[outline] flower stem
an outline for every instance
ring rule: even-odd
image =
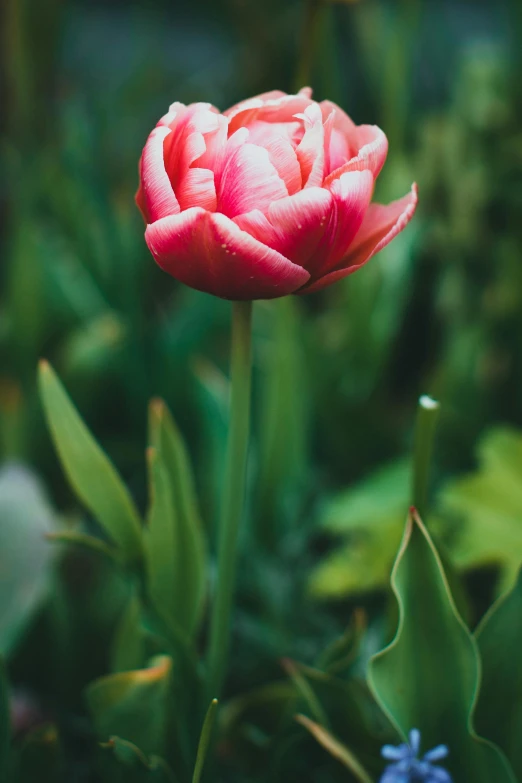
[[[421,518],[425,517],[427,503],[429,476],[429,471],[433,447],[434,434],[439,412],[439,402],[426,395],[420,396],[415,430],[414,449],[412,493],[413,503]]]
[[[296,91],[306,86],[310,86],[312,74],[312,69],[316,50],[320,16],[322,8],[322,0],[306,0],[300,40],[298,64],[297,63],[295,87]]]
[[[252,302],[234,302],[232,322],[231,371],[231,395],[230,418],[220,525],[218,532],[218,566],[216,590],[212,609],[208,658],[207,682],[209,699],[219,698],[225,674],[229,647],[231,616],[236,570],[238,533],[244,505],[247,454],[249,431],[251,380],[251,336]]]

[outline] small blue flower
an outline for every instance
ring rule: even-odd
[[[379,783],[452,783],[452,779],[447,771],[433,763],[445,758],[448,754],[448,748],[444,745],[440,745],[424,754],[420,760],[419,757],[421,736],[417,729],[412,729],[409,735],[409,744],[404,743],[398,746],[385,745],[381,752],[384,758],[393,762],[387,766],[381,778]]]

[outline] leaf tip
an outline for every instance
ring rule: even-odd
[[[150,400],[149,406],[151,414],[159,418],[163,416],[166,406],[164,400],[158,397],[155,397]]]

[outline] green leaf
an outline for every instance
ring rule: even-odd
[[[394,558],[402,535],[404,509],[409,503],[411,467],[408,460],[388,464],[357,485],[333,497],[325,506],[322,513],[321,526],[339,539],[339,543],[312,572],[309,583],[310,592],[314,597],[329,599],[358,594],[384,586],[389,579]]]
[[[66,544],[81,547],[105,556],[112,560],[116,560],[119,553],[104,541],[95,537],[76,530],[67,530],[47,534],[46,538],[49,542]]]
[[[139,515],[131,496],[114,467],[86,427],[52,368],[47,362],[41,361],[39,369],[39,383],[40,393],[49,427],[64,470],[72,487],[80,500],[101,524],[109,536],[119,547],[125,560],[134,561],[141,556],[141,525]]]
[[[480,694],[476,709],[476,726],[481,733],[504,750],[518,778],[522,780],[522,659],[521,655],[522,643],[522,571],[519,571],[518,578],[513,588],[496,602],[482,620],[475,634],[482,661],[482,681]]]
[[[323,728],[333,733],[338,740],[348,746],[356,748],[358,758],[365,768],[373,772],[377,761],[378,764],[383,735],[387,738],[393,735],[393,730],[385,718],[378,723],[375,719],[375,701],[363,683],[352,677],[349,681],[328,674],[311,667],[300,664],[294,664],[302,680],[307,682],[308,693],[301,687],[295,688],[301,697],[301,712],[305,706]],[[317,704],[321,707],[318,711]]]
[[[41,485],[33,473],[20,465],[12,465],[0,469],[0,653],[8,654],[13,649],[34,612],[46,594],[51,574],[52,551],[45,539],[45,535],[51,532],[55,524],[53,511]]]
[[[405,738],[411,728],[419,728],[422,734],[423,746],[427,749],[441,743],[447,744],[451,751],[447,766],[457,781],[472,781],[476,783],[513,783],[514,777],[502,753],[494,746],[481,739],[475,734],[472,724],[472,715],[480,680],[479,654],[474,640],[457,612],[437,551],[419,518],[410,516],[392,575],[392,584],[399,606],[399,623],[394,641],[370,661],[369,682],[379,705]]]
[[[113,736],[101,746],[112,753],[115,764],[109,766],[108,779],[113,783],[148,783],[175,783],[174,775],[164,760],[157,756],[153,755],[148,758],[136,745],[117,736]]]
[[[0,780],[9,780],[9,776],[11,761],[11,728],[9,702],[9,690],[7,678],[3,661],[0,657]]]
[[[504,572],[504,585],[512,584],[516,578],[522,554],[522,432],[501,428],[490,430],[482,439],[478,447],[479,468],[476,472],[450,482],[442,491],[440,501],[442,512],[448,520],[444,527],[452,560],[457,567],[468,568],[491,564],[500,565]]]
[[[114,636],[112,648],[112,669],[116,672],[128,671],[138,669],[143,666],[145,658],[145,639],[142,624],[142,608],[141,603],[137,595],[133,592],[122,614]]]
[[[205,717],[200,737],[192,781],[192,783],[199,783],[200,781],[204,765],[208,752],[213,729],[217,714],[218,700],[214,698],[210,704]]]
[[[335,758],[347,768],[353,775],[359,783],[373,783],[372,779],[369,774],[360,763],[353,753],[333,735],[322,726],[303,715],[297,715],[296,719],[316,740],[321,745]]]
[[[86,691],[86,700],[97,733],[103,741],[114,735],[119,736],[135,744],[147,754],[154,753],[162,754],[164,749],[169,712],[172,669],[172,659],[167,656],[159,656],[152,660],[149,668],[105,676],[90,684]]]
[[[149,425],[151,448],[148,452],[149,476],[151,500],[145,537],[148,581],[150,596],[161,614],[190,635],[194,634],[201,618],[206,584],[206,569],[205,546],[190,464],[183,441],[165,404],[160,400],[153,400],[150,406]]]

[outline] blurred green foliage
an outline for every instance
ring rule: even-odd
[[[157,269],[144,246],[142,222],[133,202],[138,157],[149,130],[171,101],[209,100],[222,108],[263,89],[294,89],[297,65],[308,74],[317,96],[338,101],[358,122],[380,123],[390,139],[390,153],[376,197],[391,201],[418,180],[421,206],[413,224],[366,267],[322,294],[255,305],[254,427],[249,476],[249,522],[244,531],[228,693],[219,728],[218,752],[226,780],[319,779],[327,783],[350,779],[292,718],[302,710],[341,740],[373,776],[379,774],[379,744],[397,737],[364,685],[364,665],[388,640],[396,622],[385,592],[407,510],[414,402],[426,390],[442,401],[428,528],[452,565],[467,572],[469,615],[478,619],[498,591],[513,585],[521,562],[522,386],[522,93],[519,80],[522,22],[519,3],[361,0],[324,6],[312,33],[313,58],[302,64],[303,1],[255,0],[88,2],[5,0],[2,10],[0,358],[0,651],[7,659],[11,689],[0,679],[0,770],[7,769],[8,700],[15,739],[17,776],[23,783],[45,767],[50,781],[165,780],[191,778],[205,708],[198,693],[200,672],[192,653],[204,643],[200,622],[207,609],[203,575],[214,550],[228,404],[228,304],[181,287]],[[510,686],[498,681],[491,632],[518,604],[518,585],[477,633],[484,660],[486,693]],[[130,517],[136,529],[146,517],[147,582],[120,566],[121,533]],[[52,362],[86,425],[64,399],[60,382],[43,384],[47,416],[73,489],[66,482],[47,433],[36,384],[36,363],[42,357]],[[480,701],[475,725],[503,748],[520,775],[514,739],[496,736]],[[186,561],[154,542],[158,523],[190,553]],[[131,705],[123,714],[99,707],[122,682]],[[173,668],[154,680],[146,666],[158,654],[174,658]],[[176,742],[166,750],[149,741],[163,719]],[[182,470],[184,489],[169,501],[165,474],[174,483]],[[130,538],[129,561],[141,558],[142,533]],[[178,569],[185,567],[194,585],[186,594]],[[294,662],[290,679],[278,662],[283,657]],[[162,713],[165,698],[176,704],[176,715]],[[355,617],[365,617],[362,630],[346,629]],[[327,656],[343,638],[331,672]],[[182,632],[171,621],[183,607]],[[146,719],[132,709],[151,703]],[[173,513],[157,515],[161,502]]]

